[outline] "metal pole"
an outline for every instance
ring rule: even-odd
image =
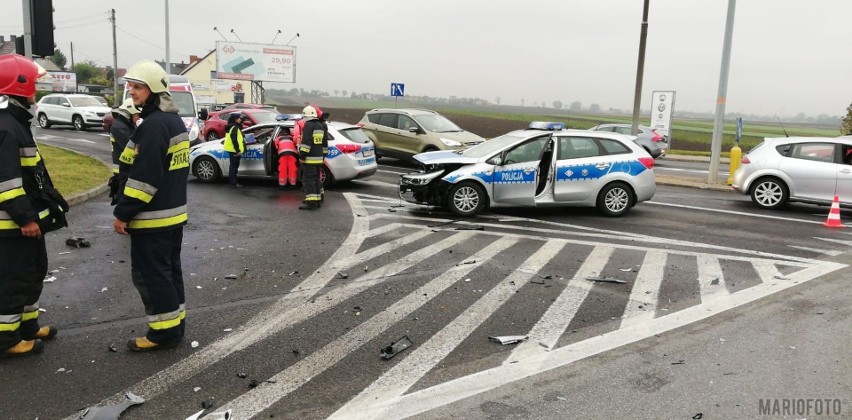
[[[32,4],[31,0],[22,0],[24,35],[24,56],[32,58],[32,28],[33,24],[32,20],[33,16],[32,11]]]
[[[74,61],[74,53],[73,42],[70,42],[70,48],[71,68],[71,72],[74,72],[76,76],[76,73]],[[75,85],[74,83],[75,89],[75,93],[78,91],[76,79],[75,80]]]
[[[631,130],[631,134],[635,136],[638,132],[638,123],[641,104],[642,86],[643,82],[644,64],[648,24],[649,0],[644,1],[643,17],[641,27],[640,43],[635,88],[633,111]]]
[[[165,69],[167,74],[171,74],[170,48],[169,23],[169,4],[168,0],[165,0],[165,45],[166,55],[165,64],[166,68]]]
[[[115,10],[111,8],[111,15],[110,19],[112,23],[113,52],[113,86],[114,90],[113,99],[113,107],[116,107],[120,105],[118,94],[118,78],[117,55],[116,26]]]
[[[730,59],[736,0],[729,0],[728,5],[724,42],[717,98],[711,149],[711,155],[710,166],[708,176],[708,184],[716,184],[718,181],[718,172],[722,141],[726,100],[727,85],[730,65]]]

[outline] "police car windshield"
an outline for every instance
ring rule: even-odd
[[[422,115],[416,115],[412,117],[425,129],[432,132],[461,132],[463,130],[446,118],[437,114],[424,114]]]
[[[275,112],[267,112],[253,112],[250,114],[258,123],[275,122],[277,117],[279,114]]]
[[[507,134],[486,141],[463,151],[460,155],[473,158],[481,158],[492,154],[520,141],[526,137],[522,136]]]
[[[178,108],[178,112],[181,117],[195,117],[195,106],[191,92],[169,92],[172,100]]]

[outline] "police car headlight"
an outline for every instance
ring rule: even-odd
[[[410,174],[401,175],[401,183],[403,184],[419,186],[426,185],[435,179],[441,176],[445,172],[442,170],[437,171],[428,173]]]
[[[88,117],[94,117],[95,115],[95,113],[91,111],[84,111],[84,115]]]
[[[440,141],[445,145],[449,147],[460,147],[462,144],[460,142],[453,140],[448,139],[440,138]]]
[[[190,129],[189,134],[189,138],[191,141],[197,139],[199,135],[199,131],[198,127],[194,126]]]

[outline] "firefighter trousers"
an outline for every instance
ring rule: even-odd
[[[0,351],[10,348],[22,340],[32,340],[39,329],[38,319],[39,311],[39,301],[48,267],[48,260],[44,236],[40,238],[16,237],[0,237]]]
[[[302,182],[306,195],[304,202],[319,202],[322,198],[322,184],[320,178],[321,169],[321,164],[307,164],[303,161],[301,166],[302,174]]]
[[[169,343],[181,340],[184,336],[185,324],[185,295],[180,256],[183,232],[183,226],[174,229],[156,232],[131,233],[131,270],[133,282],[139,293],[144,305],[148,320],[148,330],[146,337],[151,341],[157,343]]]

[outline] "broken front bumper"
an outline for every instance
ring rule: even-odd
[[[410,203],[432,205],[438,205],[436,194],[437,193],[434,181],[440,177],[445,171],[441,170],[427,173],[414,173],[401,175],[399,183],[399,194],[400,198]]]

